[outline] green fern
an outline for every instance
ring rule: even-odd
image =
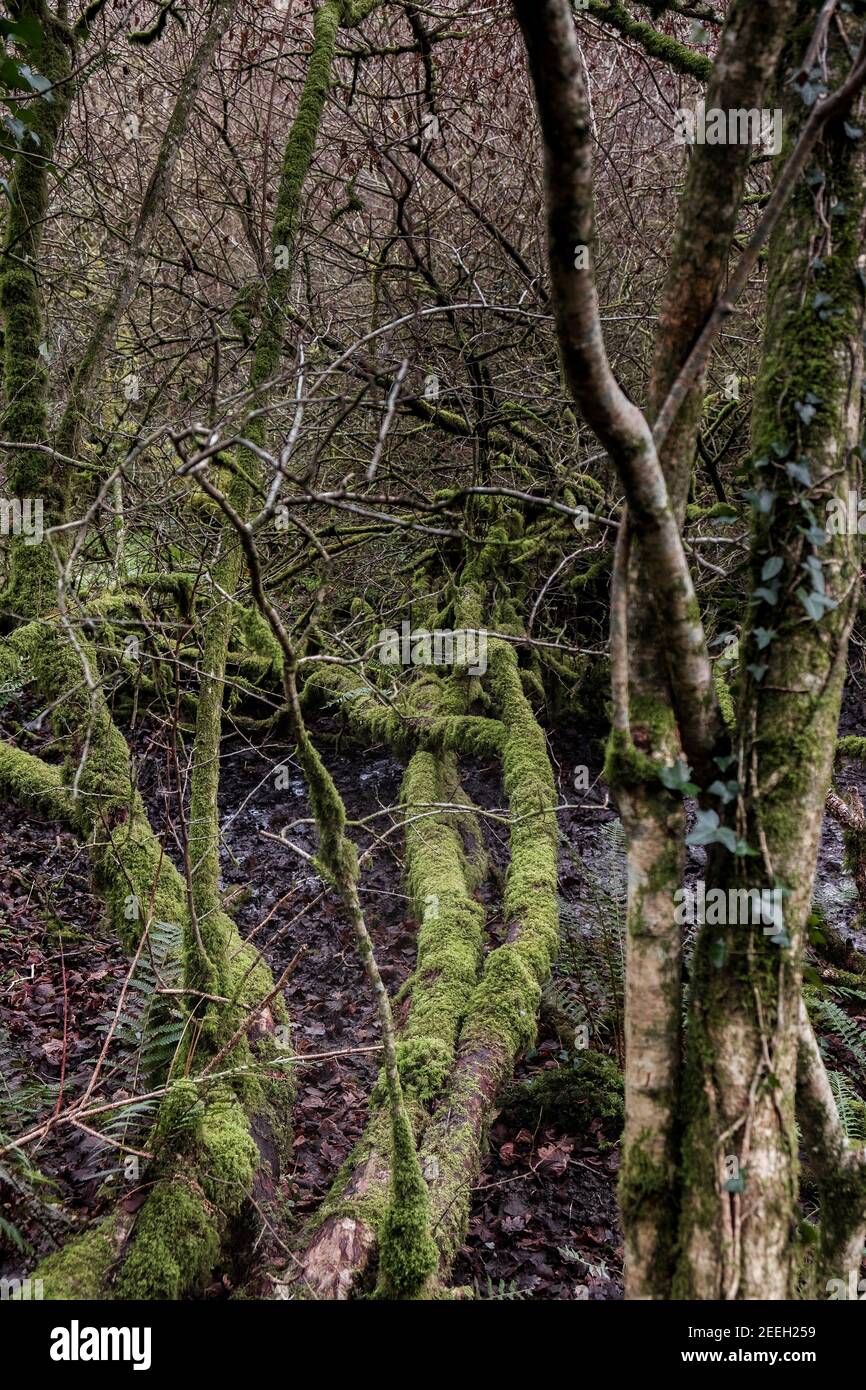
[[[136,1092],[159,1084],[169,1076],[184,1032],[186,1017],[175,997],[159,993],[161,989],[178,987],[181,980],[181,931],[175,923],[156,922],[151,925],[146,946],[130,979],[124,1009],[114,1025],[114,1011],[102,1021],[101,1030],[106,1033],[113,1025],[110,1078],[113,1089],[130,1093],[130,1104],[96,1119],[95,1125],[106,1138],[114,1155],[119,1154],[118,1144],[138,1147],[155,1120],[158,1101],[135,1101]],[[116,1164],[107,1173],[119,1171]]]
[[[508,1282],[508,1285],[502,1277],[496,1284],[488,1274],[486,1280],[486,1288],[476,1281],[475,1286],[478,1298],[485,1300],[508,1301],[521,1300],[527,1297],[526,1292],[518,1288],[514,1280]]]
[[[839,1037],[860,1065],[862,1070],[861,1083],[866,1080],[866,1032],[837,1004],[827,997],[818,997],[814,1004],[819,1016],[830,1031]]]
[[[858,1095],[850,1079],[845,1073],[828,1069],[827,1074],[833,1096],[843,1127],[848,1138],[857,1141],[866,1141],[866,1107]]]

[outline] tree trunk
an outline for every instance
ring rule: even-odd
[[[736,739],[736,831],[756,853],[739,859],[716,845],[707,862],[708,889],[779,891],[784,927],[764,923],[702,928],[693,964],[683,1156],[684,1200],[677,1292],[682,1297],[783,1299],[794,1295],[796,1253],[793,1232],[798,1183],[795,1113],[802,960],[822,818],[832,768],[849,633],[857,607],[859,564],[857,536],[819,533],[828,498],[860,487],[859,457],[863,298],[859,267],[864,197],[864,160],[838,120],[827,127],[814,155],[823,183],[801,182],[771,244],[766,331],[753,417],[754,487],[775,493],[768,514],[755,505],[752,627],[741,640],[743,695]],[[803,3],[789,54],[805,52],[819,7]],[[847,70],[850,57],[834,29],[827,40],[831,82]],[[787,86],[788,143],[801,123],[802,104]],[[825,293],[833,312],[820,312]],[[758,643],[766,631],[774,633],[765,647]]]

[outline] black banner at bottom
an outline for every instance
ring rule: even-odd
[[[215,1300],[177,1304],[150,1303],[44,1302],[22,1299],[0,1302],[0,1349],[41,1380],[62,1383],[71,1376],[100,1379],[102,1370],[136,1376],[202,1374],[269,1376],[313,1369],[319,1359],[324,1374],[357,1376],[366,1362],[398,1356],[407,1338],[416,1349],[427,1347],[419,1371],[433,1370],[438,1348],[444,1362],[459,1355],[464,1376],[471,1375],[475,1347],[488,1375],[502,1359],[506,1373],[514,1374],[514,1356],[601,1359],[612,1375],[633,1369],[665,1376],[680,1370],[687,1377],[711,1367],[760,1366],[769,1374],[799,1366],[823,1373],[846,1370],[861,1351],[866,1325],[854,1308],[836,1304],[866,1301],[865,1295],[822,1302],[676,1303],[441,1301],[420,1303]],[[465,1364],[453,1341],[455,1335],[468,1354]],[[409,1376],[414,1356],[401,1374]]]

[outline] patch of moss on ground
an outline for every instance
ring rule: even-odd
[[[527,1081],[510,1086],[500,1097],[501,1114],[511,1123],[533,1129],[539,1122],[557,1125],[572,1132],[585,1132],[593,1119],[600,1119],[608,1139],[614,1141],[622,1131],[624,1113],[622,1074],[614,1061],[603,1054],[587,1051],[577,1056],[573,1064],[544,1072]]]

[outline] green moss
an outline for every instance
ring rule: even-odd
[[[173,1297],[172,1289],[195,1289],[208,1277],[229,1221],[250,1194],[258,1163],[258,1150],[249,1133],[250,1113],[273,1122],[276,1146],[285,1154],[290,1134],[290,1110],[294,1087],[292,1077],[265,1082],[247,1073],[237,1078],[237,1085],[211,1092],[202,1100],[191,1081],[176,1082],[161,1106],[154,1141],[159,1155],[154,1186],[138,1216],[121,1277],[126,1296]],[[85,731],[89,728],[91,741],[76,800],[65,798],[78,829],[91,837],[98,875],[122,939],[130,947],[136,945],[151,905],[155,920],[184,924],[187,920],[186,887],[151,831],[135,780],[128,750],[98,690],[93,700],[79,688],[81,669],[75,654],[52,628],[33,623],[15,633],[6,646],[33,672],[41,693],[54,701],[53,720],[58,739],[69,750],[63,774],[0,746],[0,786],[4,767],[12,767],[11,782],[24,777],[33,792],[54,796],[61,780],[69,785],[79,765]],[[214,913],[209,928],[219,934],[225,967],[225,991],[235,1002],[222,1008],[218,1038],[226,1038],[274,987],[271,974],[252,948],[241,943],[234,924],[220,909]],[[62,1252],[68,1267],[77,1267],[101,1237],[89,1234]],[[255,1058],[245,1037],[225,1062],[249,1069]],[[287,1017],[283,1000],[274,998],[270,1009],[277,1022]],[[273,1054],[277,1048],[266,1037],[256,1050]],[[95,654],[85,642],[82,649],[96,672]],[[204,1252],[199,1261],[193,1249],[200,1234]],[[127,913],[130,898],[138,904],[136,914]],[[177,1206],[171,1200],[173,1188],[178,1187]]]
[[[675,1173],[673,1164],[667,1158],[658,1158],[651,1150],[653,1135],[648,1131],[644,1131],[625,1148],[618,1181],[618,1194],[623,1223],[627,1228],[634,1228],[636,1224],[647,1216],[648,1210],[655,1214],[654,1227],[660,1235],[663,1248],[672,1247],[675,1231],[675,1206],[671,1199],[674,1189]],[[655,1296],[664,1299],[671,1297],[668,1270],[660,1260],[656,1268],[645,1271],[649,1288],[655,1286]]]
[[[391,1128],[387,1111],[380,1106],[372,1109],[363,1135],[339,1170],[329,1193],[317,1212],[312,1226],[315,1230],[331,1217],[347,1217],[367,1223],[378,1235],[388,1207],[388,1178],[390,1170]],[[371,1180],[369,1174],[357,1188],[353,1181],[358,1170],[365,1170],[372,1161],[378,1180]],[[408,1104],[412,1109],[411,1097]]]
[[[387,743],[397,751],[414,753],[418,747],[430,751],[457,751],[480,758],[500,753],[505,731],[499,720],[448,712],[449,684],[430,671],[419,671],[408,688],[389,703],[379,699],[369,686],[358,682],[357,676],[334,665],[318,668],[304,685],[304,709],[318,702],[339,713],[354,734],[368,746],[371,741]]]
[[[717,502],[711,506],[687,505],[685,514],[687,521],[692,522],[708,519],[725,519],[730,520],[736,517],[737,513],[730,503]]]
[[[725,726],[731,731],[736,727],[736,713],[732,696],[722,671],[717,661],[713,669],[713,680],[719,706]]]
[[[49,815],[59,821],[76,825],[75,809],[68,792],[64,788],[59,769],[43,762],[40,758],[5,743],[0,743],[0,795],[16,800],[40,813]]]
[[[112,1266],[117,1259],[124,1229],[124,1219],[118,1212],[110,1218],[95,1225],[81,1236],[71,1241],[62,1249],[47,1257],[35,1270],[33,1277],[43,1281],[43,1297],[48,1300],[90,1300],[112,1297],[107,1278]]]
[[[447,1081],[453,1060],[453,1051],[444,1040],[435,1036],[403,1037],[396,1044],[398,1066],[404,1091],[412,1095],[422,1102],[429,1102],[439,1094]],[[385,1095],[384,1077],[380,1076],[373,1097],[373,1103],[381,1103]]]
[[[605,780],[610,786],[627,788],[636,787],[649,783],[658,783],[659,764],[635,747],[630,736],[623,730],[612,729],[607,742],[605,758],[604,775]]]
[[[247,1114],[234,1095],[226,1087],[218,1097],[209,1099],[200,1123],[200,1141],[202,1148],[200,1163],[202,1187],[207,1197],[223,1214],[234,1215],[249,1197],[259,1162],[258,1148],[250,1134]]]
[[[611,729],[606,749],[605,778],[611,786],[634,787],[649,783],[658,783],[659,769],[662,764],[664,750],[678,750],[679,743],[675,720],[670,704],[649,695],[634,694],[631,699],[629,714],[631,735],[622,730]],[[658,752],[658,762],[642,751],[643,746]]]
[[[499,1041],[512,1058],[535,1037],[535,1018],[545,980],[558,946],[559,924],[557,885],[559,835],[555,816],[556,790],[544,736],[523,693],[515,652],[502,642],[490,642],[490,681],[506,733],[502,756],[503,780],[511,817],[510,841],[511,859],[507,873],[503,904],[509,939],[487,957],[482,978],[472,995],[463,1036],[465,1043]]]
[[[572,1065],[547,1070],[527,1081],[507,1088],[499,1098],[502,1114],[517,1126],[525,1126],[534,1132],[539,1123],[559,1125],[574,1134],[586,1133],[591,1120],[599,1118],[609,1139],[616,1139],[621,1132],[623,1123],[623,1077],[615,1062],[605,1055],[588,1050],[577,1055]]]
[[[481,956],[484,913],[471,891],[485,877],[486,859],[478,823],[468,806],[465,817],[452,814],[430,815],[429,808],[439,803],[466,800],[460,790],[455,760],[451,754],[438,757],[421,750],[409,762],[400,792],[407,817],[406,854],[408,884],[419,926],[417,963],[412,990],[412,1005],[405,1030],[406,1040],[442,1043],[442,1048],[432,1048],[432,1056],[440,1058],[435,1071],[441,1071],[442,1057],[452,1057],[457,1032],[476,982]],[[422,1086],[426,1095],[432,1095],[432,1076]]]
[[[161,1107],[152,1145],[158,1152],[156,1179],[136,1220],[116,1287],[119,1297],[177,1299],[200,1293],[212,1276],[231,1219],[239,1213],[250,1194],[259,1159],[258,1150],[249,1133],[247,1113],[230,1087],[222,1085],[202,1102],[195,1084],[189,1080],[175,1081]]]
[[[232,607],[220,596],[237,592],[241,568],[241,555],[237,538],[230,535],[226,527],[221,553],[214,570],[214,603],[206,621],[198,699],[192,770],[190,780],[189,842],[194,920],[187,915],[184,942],[185,963],[184,982],[188,989],[224,996],[228,990],[227,935],[221,909],[220,891],[219,758],[223,714],[226,662],[232,623]],[[220,1011],[212,1004],[201,1002],[195,1009],[202,1021],[206,1046],[219,1047]]]
[[[252,652],[265,659],[278,675],[282,676],[283,668],[283,653],[269,625],[256,607],[246,611],[239,625],[240,630],[248,647]]]
[[[471,1209],[473,1180],[479,1169],[486,1134],[479,1134],[475,1110],[478,1094],[472,1094],[472,1079],[463,1070],[447,1093],[447,1107],[440,1107],[424,1137],[421,1154],[426,1166],[432,1161],[432,1169],[437,1175],[430,1188],[431,1224],[440,1253],[440,1272],[448,1271],[464,1241]]]
[[[70,789],[78,775],[78,794],[65,809],[64,818],[90,839],[97,879],[103,891],[110,917],[124,946],[134,950],[151,904],[155,920],[182,924],[186,918],[186,893],[184,883],[151,831],[125,740],[114,724],[100,688],[91,695],[82,686],[82,667],[73,649],[51,624],[31,623],[7,639],[6,649],[32,674],[40,694],[52,705],[52,725],[66,756],[57,780]],[[27,781],[22,759],[3,756],[7,770]],[[98,674],[96,655],[89,643],[80,639],[81,650],[93,673]],[[52,778],[30,766],[33,777],[46,792]],[[89,734],[88,755],[79,776],[79,768]],[[64,809],[62,799],[55,803],[58,810]]]
[[[587,11],[595,18],[609,24],[625,36],[637,42],[648,55],[664,62],[676,72],[706,81],[713,72],[713,60],[706,55],[695,51],[675,37],[661,33],[648,23],[637,20],[619,0],[588,0]]]
[[[116,1286],[116,1296],[123,1299],[147,1299],[176,1301],[190,1293],[202,1293],[218,1259],[220,1244],[218,1230],[212,1211],[203,1194],[188,1183],[183,1174],[177,1173],[170,1179],[161,1180],[150,1193],[137,1219],[135,1229]]]
[[[388,1299],[413,1299],[423,1296],[427,1285],[438,1265],[438,1251],[430,1233],[429,1194],[422,1173],[410,1127],[403,1116],[403,1123],[394,1123],[391,1162],[391,1199],[380,1231],[378,1297]]]

